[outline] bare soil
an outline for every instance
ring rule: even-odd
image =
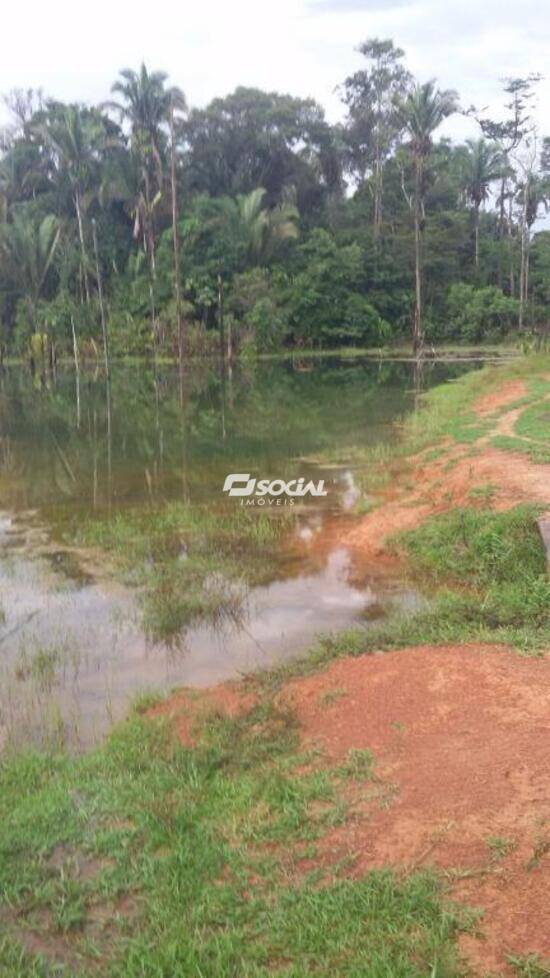
[[[408,470],[396,470],[390,490],[381,496],[381,502],[356,525],[345,533],[343,542],[365,554],[381,557],[387,553],[389,538],[399,532],[417,527],[430,517],[459,506],[480,506],[486,504],[483,495],[476,495],[476,491],[491,489],[491,506],[499,511],[530,502],[550,507],[550,474],[548,465],[534,463],[523,455],[502,451],[491,446],[487,436],[478,440],[473,447],[461,445],[443,446],[440,458],[426,463],[423,454],[410,459]],[[505,385],[498,391],[480,398],[475,407],[478,414],[490,413],[507,403],[514,402],[526,392],[522,381],[515,381]],[[522,409],[515,408],[501,414],[495,422],[494,433],[510,435]]]
[[[510,380],[501,385],[498,389],[478,398],[474,406],[474,408],[479,415],[483,417],[491,414],[519,400],[526,395],[527,389],[524,381],[519,379],[517,380]]]
[[[344,788],[351,815],[319,841],[316,857],[301,861],[300,872],[319,864],[329,868],[348,859],[353,877],[378,867],[391,866],[405,873],[430,865],[443,874],[455,899],[481,912],[475,930],[461,938],[461,949],[474,976],[512,974],[506,956],[536,953],[550,957],[550,658],[525,658],[504,647],[468,644],[439,647],[424,646],[391,652],[338,659],[319,673],[289,680],[277,695],[282,706],[290,706],[298,719],[303,745],[322,748],[322,764],[340,765],[353,750],[369,749],[376,757],[374,776],[361,782],[348,779]],[[346,526],[342,541],[366,557],[389,561],[388,539],[397,532],[417,526],[432,515],[463,505],[487,505],[477,490],[491,488],[491,507],[503,510],[527,501],[550,507],[549,468],[493,448],[484,437],[473,446],[445,445],[440,458],[427,463],[421,455],[399,466],[379,505],[352,527]],[[193,727],[205,711],[216,710],[235,716],[257,702],[249,689],[232,682],[199,694],[184,690],[152,713],[172,716],[178,736],[186,743],[193,743]],[[481,417],[500,411],[495,423],[501,433],[511,433],[518,409],[501,410],[526,395],[523,381],[512,381],[477,401],[475,408]]]
[[[319,860],[325,864],[353,857],[352,872],[356,877],[374,868],[390,865],[406,871],[430,865],[446,872],[454,898],[483,911],[475,934],[462,938],[462,948],[477,976],[492,971],[506,973],[506,954],[550,953],[550,660],[528,659],[498,647],[472,646],[425,647],[337,660],[321,673],[289,681],[280,695],[298,716],[303,744],[320,747],[331,765],[343,761],[350,750],[368,748],[376,755],[375,782],[392,790],[366,792],[366,799],[354,805],[353,817],[327,835],[319,845]]]

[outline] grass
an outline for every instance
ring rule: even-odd
[[[550,647],[550,583],[546,571],[546,555],[536,522],[537,509],[527,506],[519,506],[506,512],[495,512],[485,509],[457,509],[427,521],[418,528],[395,538],[395,545],[407,558],[414,578],[429,596],[425,606],[408,618],[396,618],[381,625],[378,632],[369,636],[369,644],[378,643],[383,647],[429,643],[473,641],[506,643],[529,652]]]
[[[498,861],[504,858],[512,852],[513,852],[517,845],[516,841],[511,838],[503,836],[492,836],[487,839],[487,844],[493,859]]]
[[[92,978],[175,978],[192,976],[214,978],[299,978],[307,974],[372,978],[450,978],[461,974],[455,951],[455,936],[469,920],[448,902],[439,882],[430,874],[417,873],[403,879],[388,871],[374,871],[355,881],[336,868],[300,869],[300,859],[313,853],[315,840],[347,816],[338,785],[342,772],[310,764],[298,750],[294,718],[267,701],[240,720],[208,719],[193,750],[176,745],[163,724],[134,715],[100,749],[78,759],[29,754],[6,760],[0,766],[0,896],[4,935],[0,941],[0,972],[4,978]],[[347,777],[369,778],[373,761],[367,751],[350,756]]]
[[[455,937],[472,919],[452,905],[442,881],[423,871],[404,876],[385,870],[350,879],[344,864],[331,866],[315,858],[318,840],[349,817],[343,781],[376,781],[376,761],[370,750],[353,750],[339,767],[330,768],[322,757],[300,751],[295,716],[277,705],[276,691],[288,675],[316,671],[335,657],[419,644],[469,641],[504,642],[533,653],[550,645],[550,586],[534,508],[522,506],[502,514],[491,511],[492,486],[477,491],[483,508],[454,510],[394,539],[425,599],[417,611],[320,639],[306,658],[257,677],[260,704],[238,720],[211,715],[203,720],[193,749],[177,745],[164,722],[143,715],[156,699],[144,698],[102,747],[82,757],[25,753],[0,760],[0,973],[3,978],[254,978],[294,978],[328,974],[337,978],[453,978],[464,973],[456,953]],[[141,589],[145,619],[153,633],[176,634],[196,617],[232,614],[242,597],[227,592],[228,578],[246,583],[268,573],[281,525],[247,512],[230,519],[179,504],[145,514],[129,512],[110,521],[94,521],[79,531],[78,542],[107,550],[120,576]],[[418,451],[447,436],[468,443],[490,430],[471,410],[482,379],[484,393],[510,376],[530,378],[534,359],[471,375],[426,395],[423,408],[404,427],[403,450]],[[532,410],[542,388],[531,380],[518,441],[530,446],[544,417]],[[550,973],[544,960],[531,956],[509,958],[519,978],[540,978]],[[511,839],[492,836],[486,842],[495,861],[509,854]],[[47,655],[25,665],[47,682],[52,664]],[[533,854],[533,869],[545,851],[545,838]]]
[[[319,670],[336,658],[418,645],[475,642],[506,644],[532,655],[550,648],[550,582],[546,570],[546,555],[536,522],[537,509],[529,506],[520,506],[505,512],[494,512],[489,509],[457,509],[427,521],[416,529],[394,537],[394,546],[407,560],[411,580],[425,595],[420,607],[412,613],[391,613],[384,620],[319,638],[306,655],[260,676],[258,681],[267,688],[277,687],[290,676],[309,674]]]
[[[549,978],[550,974],[550,960],[543,960],[539,955],[530,955],[526,956],[509,956],[509,963],[513,966],[518,978]]]
[[[152,639],[174,644],[180,641],[189,625],[205,621],[215,625],[241,621],[248,585],[263,583],[272,576],[277,543],[292,523],[292,514],[279,514],[277,519],[236,507],[229,513],[220,513],[203,507],[177,502],[147,511],[142,509],[119,512],[112,518],[90,520],[68,531],[71,541],[79,546],[97,548],[110,557],[115,572],[128,584],[139,588],[144,627]]]
[[[493,365],[466,374],[455,380],[434,388],[422,395],[421,408],[406,419],[403,426],[402,451],[411,454],[429,448],[433,450],[434,444],[444,438],[450,438],[459,443],[472,444],[480,438],[491,433],[499,411],[485,418],[480,418],[474,409],[474,404],[481,394],[485,395],[497,390],[505,381],[522,380],[526,383],[527,393],[520,402],[537,417],[538,421],[529,420],[527,424],[532,432],[535,428],[542,440],[548,442],[548,425],[544,434],[544,418],[535,413],[541,409],[541,399],[550,392],[550,383],[545,378],[550,370],[550,357],[546,354],[534,354],[503,365]],[[509,405],[503,410],[507,410],[516,405]],[[524,444],[524,451],[528,452],[528,446]],[[518,422],[521,426],[523,414]]]
[[[550,448],[541,444],[527,441],[521,438],[505,435],[498,435],[491,438],[491,444],[496,448],[506,452],[521,454],[526,456],[532,461],[537,464],[550,464]]]

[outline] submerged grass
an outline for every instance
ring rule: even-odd
[[[226,621],[238,622],[241,618],[248,586],[269,580],[272,574],[276,544],[288,530],[293,516],[279,513],[277,519],[236,507],[231,513],[221,513],[196,505],[172,502],[158,509],[121,511],[110,519],[93,519],[81,525],[71,534],[71,540],[81,546],[99,548],[110,556],[115,570],[125,582],[140,589],[144,627],[153,639],[174,642],[181,639],[187,625],[205,621],[217,626]]]
[[[185,978],[196,975],[211,978],[298,978],[309,973],[372,978],[451,978],[461,973],[454,948],[454,936],[469,921],[446,900],[438,880],[424,872],[400,879],[389,871],[375,871],[356,881],[330,868],[300,873],[299,862],[318,836],[347,816],[337,788],[341,772],[312,767],[304,774],[304,757],[298,753],[293,717],[266,702],[240,721],[212,718],[202,730],[197,748],[187,749],[176,744],[163,724],[135,716],[114,733],[104,747],[80,759],[24,755],[0,764],[0,897],[5,936],[0,941],[0,972],[4,978],[49,978],[53,975],[80,978],[101,974],[102,978]],[[363,752],[350,758],[350,776],[361,779],[371,777],[372,755]]]

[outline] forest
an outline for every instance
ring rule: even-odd
[[[0,357],[36,358],[135,356],[186,357],[223,351],[227,356],[273,353],[286,349],[380,348],[410,342],[416,354],[443,343],[498,343],[507,337],[544,337],[550,309],[550,230],[536,230],[550,203],[550,140],[536,129],[534,110],[539,74],[505,79],[498,118],[486,118],[483,109],[461,106],[458,93],[442,88],[436,80],[420,83],[407,71],[405,53],[390,40],[368,39],[361,45],[362,67],[341,82],[342,122],[332,126],[316,101],[242,86],[202,108],[188,108],[184,93],[161,71],[123,69],[102,105],[65,104],[38,90],[13,90],[3,98],[11,120],[1,134],[0,181]],[[441,123],[455,112],[475,120],[478,135],[460,145],[440,135]]]

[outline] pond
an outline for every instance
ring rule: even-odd
[[[9,367],[0,378],[0,744],[53,740],[76,748],[91,744],[125,713],[134,697],[183,685],[206,685],[293,657],[322,633],[377,618],[389,605],[414,605],[417,598],[407,585],[370,566],[341,544],[342,528],[370,504],[361,475],[370,457],[382,457],[397,435],[396,421],[414,408],[419,382],[411,362],[291,358],[226,367],[203,360],[192,364],[183,379],[172,365],[115,364],[108,389],[101,370],[85,369],[78,378],[67,366],[45,382],[22,367]],[[268,480],[323,480],[326,495],[246,501],[223,492],[225,478],[232,473]],[[421,381],[424,388],[456,377],[473,363],[432,362],[426,365]]]

